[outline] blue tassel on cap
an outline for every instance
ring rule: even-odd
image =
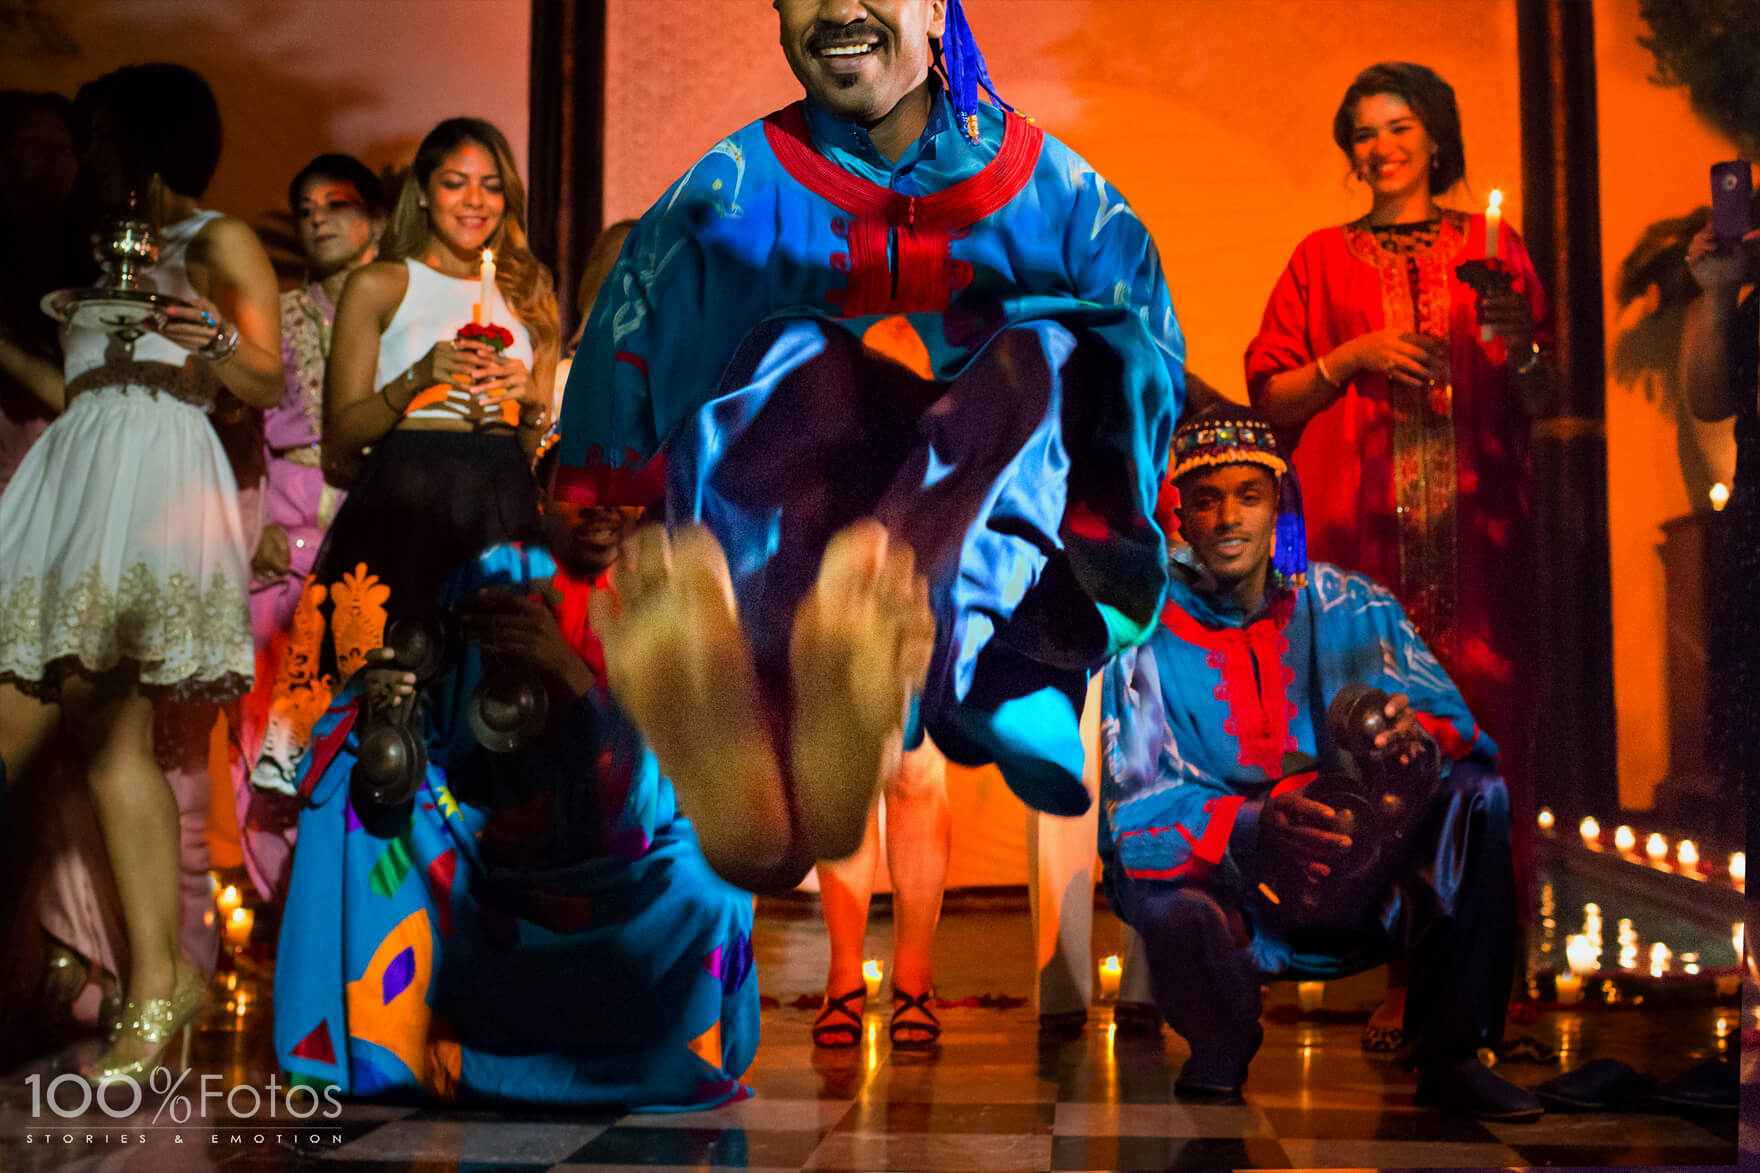
[[[994,103],[1005,111],[1014,112],[1013,108],[1001,99],[993,84],[983,57],[977,46],[959,0],[947,0],[945,28],[941,41],[942,58],[949,91],[963,132],[974,142],[978,140],[977,117],[980,102],[978,92],[980,85],[987,92]]]
[[[1290,467],[1282,474],[1271,567],[1285,586],[1299,590],[1306,586],[1308,563],[1305,529],[1300,490],[1294,469]]]

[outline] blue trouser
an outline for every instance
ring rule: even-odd
[[[1192,1053],[1182,1078],[1209,1086],[1239,1086],[1261,1042],[1261,981],[1272,979],[1325,980],[1371,968],[1398,951],[1411,960],[1413,973],[1403,1023],[1419,1068],[1441,1068],[1501,1040],[1507,1010],[1515,942],[1515,909],[1509,802],[1504,780],[1485,765],[1471,760],[1458,763],[1435,799],[1424,830],[1404,870],[1358,934],[1349,938],[1305,938],[1299,926],[1289,934],[1287,964],[1274,971],[1264,970],[1254,958],[1274,951],[1238,945],[1229,918],[1239,899],[1211,888],[1160,881],[1133,881],[1111,886],[1121,916],[1135,927],[1145,942],[1154,996],[1171,1026],[1187,1041]]]

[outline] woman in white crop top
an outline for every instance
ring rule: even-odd
[[[23,779],[26,768],[58,727],[89,754],[85,766],[128,937],[124,1011],[111,1047],[85,1075],[146,1074],[199,1009],[206,981],[179,944],[179,806],[155,758],[155,700],[232,700],[249,688],[254,666],[247,606],[249,567],[233,474],[207,414],[221,385],[247,404],[267,408],[282,397],[277,286],[267,255],[248,225],[196,207],[220,157],[219,109],[201,77],[183,66],[160,64],[125,67],[82,88],[78,103],[89,137],[82,163],[104,201],[120,205],[133,190],[160,231],[161,251],[146,278],[196,308],[171,310],[170,322],[130,343],[89,328],[65,327],[61,371],[35,360],[14,372],[58,413],[0,498],[0,792]],[[0,360],[14,370],[19,356],[7,350]]]
[[[377,643],[381,621],[406,609],[424,609],[452,570],[493,544],[537,537],[538,516],[529,470],[529,457],[546,428],[560,334],[551,276],[526,247],[523,189],[508,142],[493,125],[473,118],[443,121],[422,141],[397,201],[378,261],[351,274],[338,304],[326,382],[323,448],[326,475],[351,490],[324,540],[300,609],[323,621],[294,624],[312,646],[288,649],[252,783],[288,791],[312,723],[326,706],[329,675],[339,684]],[[509,331],[513,344],[500,356],[481,343],[457,340],[459,329],[479,319]],[[482,305],[481,264],[485,248],[493,250],[497,276],[487,306]]]

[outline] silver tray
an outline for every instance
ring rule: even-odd
[[[92,287],[58,290],[45,295],[40,304],[44,313],[61,323],[102,331],[126,339],[132,339],[161,326],[168,320],[167,309],[174,306],[188,307],[189,303],[175,297],[150,291]]]

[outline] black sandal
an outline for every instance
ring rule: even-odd
[[[895,989],[892,995],[893,1009],[889,1027],[889,1035],[893,1048],[901,1050],[927,1050],[937,1045],[941,1029],[940,1022],[928,1005],[932,989],[917,995],[908,995]],[[901,1021],[900,1015],[912,1010],[919,1011],[928,1021]],[[904,1032],[919,1032],[915,1037]]]
[[[854,1047],[860,1042],[863,1022],[861,1010],[852,1010],[849,1003],[861,998],[865,1007],[866,987],[865,982],[841,996],[828,998],[811,1028],[814,1046],[830,1049],[845,1049]],[[836,1013],[850,1019],[846,1022],[825,1020]]]

